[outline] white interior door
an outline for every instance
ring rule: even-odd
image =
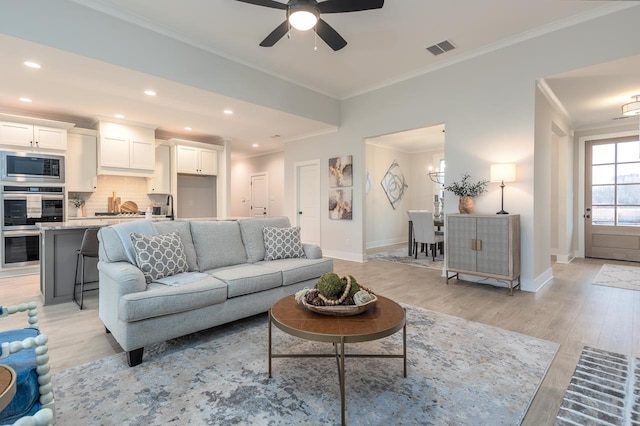
[[[296,197],[297,223],[301,228],[301,240],[306,243],[311,243],[320,245],[320,164],[318,160],[301,163],[296,164]]]
[[[251,175],[251,216],[258,217],[264,217],[269,215],[268,208],[269,193],[268,186],[268,178],[266,173],[260,173],[262,174]]]

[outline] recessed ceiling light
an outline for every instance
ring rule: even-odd
[[[113,117],[120,119],[122,119],[126,117],[122,114],[115,114],[115,116]]]
[[[193,129],[190,127],[184,127],[184,130],[190,131]]]
[[[222,112],[227,115],[232,115],[233,113],[233,111],[229,109],[226,109]]]
[[[25,61],[23,64],[28,67],[35,69],[40,69],[41,67],[41,65],[35,62],[31,61]]]
[[[253,146],[251,147],[257,148],[255,147],[259,147],[259,144],[255,143],[251,145]]]
[[[155,91],[151,90],[145,90],[144,93],[145,95],[150,96],[156,96],[157,93]]]
[[[20,97],[19,99],[21,102],[30,103],[32,102],[32,99],[25,97]]]

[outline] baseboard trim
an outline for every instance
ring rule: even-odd
[[[365,261],[365,257],[363,254],[357,253],[342,252],[338,251],[328,250],[323,249],[323,256],[327,257],[356,262],[362,263]]]
[[[571,263],[574,258],[575,260],[575,256],[572,254],[568,254],[566,255],[556,255],[556,263],[567,264]]]
[[[553,279],[553,272],[551,268],[548,268],[546,271],[536,277],[532,284],[533,284],[533,288],[529,289],[523,287],[523,290],[535,292],[539,291]]]
[[[404,238],[389,239],[385,240],[373,241],[367,243],[366,248],[367,250],[399,244],[407,244],[407,240],[405,236]]]

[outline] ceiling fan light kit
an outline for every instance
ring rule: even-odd
[[[315,26],[318,21],[320,14],[316,8],[311,8],[305,5],[290,6],[288,20],[292,27],[298,30],[302,31],[306,31],[311,29]]]
[[[290,27],[303,31],[313,29],[320,38],[336,52],[348,44],[341,35],[321,18],[321,14],[353,12],[383,8],[384,0],[327,0],[319,2],[315,0],[289,0],[286,4],[273,0],[235,0],[237,1],[265,7],[286,10],[286,20],[277,27],[259,44],[263,47],[271,47],[290,31]]]
[[[634,102],[629,103],[622,105],[622,114],[626,116],[639,115],[640,115],[640,95],[636,95],[631,97],[634,99]]]

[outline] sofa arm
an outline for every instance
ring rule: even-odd
[[[116,292],[118,297],[127,294],[144,291],[146,290],[146,282],[143,273],[138,267],[126,262],[110,262],[98,261],[98,267],[100,278],[100,286],[101,290],[112,292]]]
[[[318,245],[306,243],[302,244],[306,258],[313,259],[321,259],[323,256],[321,248]]]

